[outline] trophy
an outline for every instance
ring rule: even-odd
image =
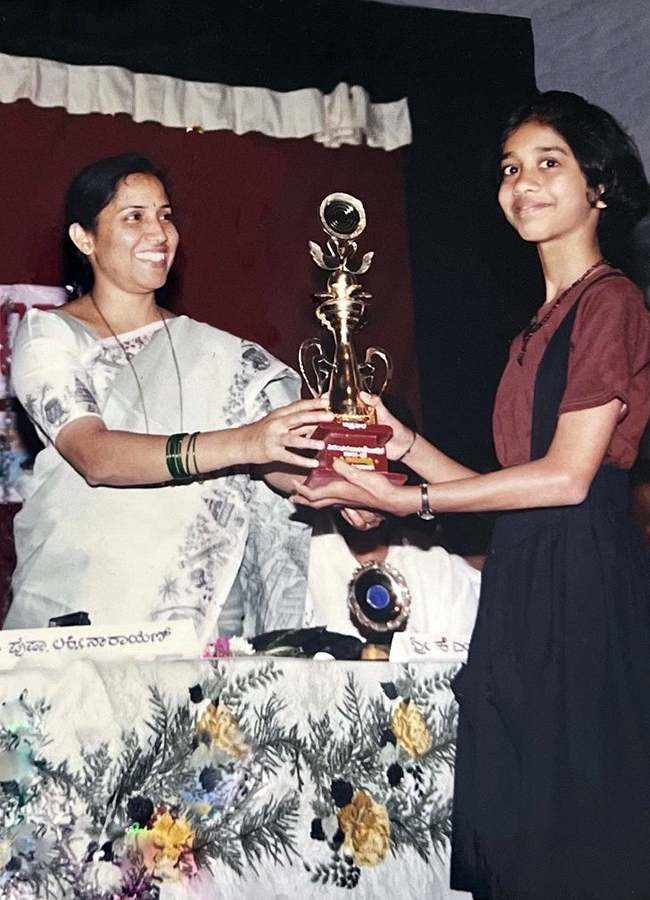
[[[389,426],[377,424],[375,410],[360,399],[361,390],[380,395],[389,382],[392,372],[392,364],[387,352],[375,347],[368,348],[363,364],[358,364],[351,336],[365,324],[367,307],[372,295],[362,291],[357,279],[369,269],[374,253],[369,251],[359,258],[355,239],[367,227],[364,206],[359,200],[345,193],[333,193],[324,198],[320,207],[320,218],[323,229],[328,236],[325,253],[316,242],[309,241],[310,254],[319,267],[329,272],[326,291],[314,295],[317,319],[333,334],[334,352],[331,361],[326,355],[319,338],[309,338],[300,345],[299,364],[302,375],[314,398],[328,393],[330,410],[335,414],[335,421],[318,426],[312,437],[325,441],[325,448],[318,453],[319,466],[311,472],[306,484],[312,487],[341,479],[331,466],[335,458],[342,458],[346,463],[380,473],[395,483],[404,483],[406,475],[388,472],[385,444],[393,434]]]

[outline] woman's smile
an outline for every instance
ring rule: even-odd
[[[144,251],[135,252],[135,257],[149,266],[154,267],[152,268],[167,270],[167,259],[168,255],[166,251],[161,251],[146,250]]]
[[[129,293],[139,294],[157,290],[165,283],[168,272],[173,262],[179,239],[172,217],[170,203],[162,184],[155,176],[144,174],[133,174],[120,183],[113,199],[98,215],[96,232],[89,236],[91,251],[90,255],[96,280],[106,279],[115,286]]]

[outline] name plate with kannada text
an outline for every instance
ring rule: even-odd
[[[32,629],[16,629],[0,631],[0,670],[10,670],[20,661],[33,666],[54,667],[78,658],[90,658],[100,660],[127,659],[153,659],[169,656],[196,659],[202,657],[193,622],[189,618],[157,622],[142,622],[117,626],[111,625],[56,627]]]
[[[390,651],[390,662],[408,662],[419,660],[448,662],[466,662],[469,645],[469,635],[455,637],[436,633],[398,632],[393,635]]]

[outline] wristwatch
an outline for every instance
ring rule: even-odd
[[[429,504],[428,487],[428,483],[424,482],[420,484],[421,496],[421,506],[417,513],[420,518],[424,520],[432,520],[436,517],[431,509]]]

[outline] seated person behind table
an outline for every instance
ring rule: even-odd
[[[411,610],[405,625],[397,629],[446,637],[449,642],[468,644],[475,618],[481,581],[480,571],[460,556],[448,553],[442,546],[432,546],[417,532],[409,532],[402,521],[389,519],[371,531],[360,531],[351,527],[337,514],[323,512],[314,518],[309,567],[306,626],[325,625],[330,631],[357,636],[378,644],[390,640],[390,634],[383,636],[365,627],[348,608],[348,596],[361,567],[373,561],[387,567],[388,573],[399,573],[411,597]]]

